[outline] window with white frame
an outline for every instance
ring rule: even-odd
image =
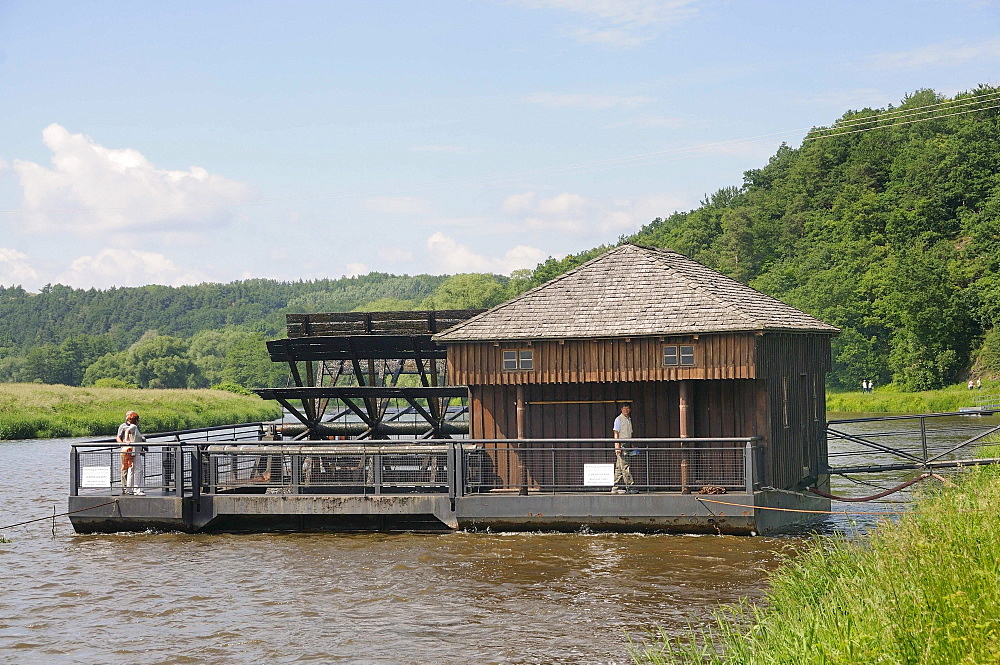
[[[533,351],[529,349],[507,349],[502,351],[502,367],[504,371],[527,370],[533,370]]]
[[[663,366],[696,366],[695,355],[695,347],[692,345],[667,345],[663,347]]]

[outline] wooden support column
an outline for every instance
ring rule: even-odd
[[[690,438],[693,434],[693,392],[691,380],[681,380],[679,388],[679,437],[684,438]],[[689,495],[690,489],[688,482],[688,462],[685,444],[681,442],[682,451],[680,465],[681,492]]]
[[[525,417],[526,419],[526,407],[524,395],[524,387],[521,383],[516,386],[516,423],[518,443],[518,447],[522,453],[519,457],[519,461],[521,466],[519,495],[528,496],[528,474],[526,460],[524,454],[526,434]]]

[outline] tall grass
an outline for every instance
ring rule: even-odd
[[[819,538],[806,552],[788,561],[772,577],[763,602],[747,602],[718,611],[712,625],[680,639],[671,639],[633,654],[638,663],[820,664],[895,663],[927,664],[1000,662],[1000,468],[988,467],[966,470],[955,486],[925,490],[915,503],[913,511],[895,523],[885,523],[865,537],[854,540],[838,537]]]
[[[0,384],[0,439],[13,439],[111,435],[115,433],[127,410],[135,410],[141,414],[143,432],[147,433],[272,419],[280,417],[280,408],[274,403],[266,402],[254,396],[245,396],[218,390],[143,390],[89,387],[85,388],[38,384]]]

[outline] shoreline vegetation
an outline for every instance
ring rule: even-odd
[[[857,414],[861,413],[906,414],[957,412],[963,407],[974,407],[976,397],[1000,394],[1000,382],[990,380],[982,382],[982,388],[969,390],[966,384],[957,384],[934,390],[915,392],[902,392],[889,385],[878,388],[871,393],[866,393],[859,391],[827,391],[826,406],[828,417],[844,413]]]
[[[764,665],[793,663],[830,665],[862,663],[1000,663],[1000,501],[1000,467],[976,467],[952,476],[956,483],[924,487],[909,511],[896,522],[886,521],[863,537],[852,539],[843,536],[819,537],[772,574],[764,598],[759,602],[744,601],[718,610],[707,626],[695,627],[680,639],[661,635],[658,642],[632,652],[635,662],[658,665],[715,663]]]
[[[281,417],[280,407],[257,397],[210,389],[173,389],[147,390],[87,387],[41,384],[0,384],[0,440],[114,435],[127,410],[135,410],[141,414],[143,430],[147,433],[249,422],[272,420]]]
[[[126,410],[134,409],[142,413],[144,429],[153,432],[277,419],[281,414],[279,407],[253,396],[240,395],[222,390],[200,389],[167,389],[145,390],[103,387],[76,387],[54,384],[22,383],[0,383],[0,440],[108,435],[114,433]],[[903,414],[953,412],[972,405],[977,396],[1000,394],[1000,382],[988,381],[978,390],[970,390],[963,384],[922,392],[900,392],[890,385],[876,389],[873,393],[828,391],[827,396],[827,413],[833,417],[842,414]]]

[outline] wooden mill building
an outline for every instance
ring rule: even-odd
[[[70,507],[78,531],[162,528],[196,531],[293,530],[594,529],[754,534],[775,531],[828,512],[831,503],[807,489],[828,489],[824,380],[831,363],[830,342],[837,329],[672,251],[622,245],[537,288],[485,312],[410,312],[289,316],[289,338],[267,343],[273,360],[289,364],[296,386],[258,391],[279,402],[300,421],[294,441],[283,441],[284,430],[247,445],[234,434],[233,444],[166,438],[161,446],[176,475],[156,474],[157,450],[147,452],[146,494],[117,496],[119,445],[111,440],[73,447]],[[613,420],[623,404],[631,404],[635,439],[620,453],[611,441]]]
[[[612,423],[622,404],[631,404],[635,438],[690,438],[759,437],[758,486],[795,491],[824,480],[818,477],[826,464],[825,376],[831,365],[830,341],[838,329],[675,252],[624,244],[545,284],[432,337],[447,348],[448,384],[469,386],[470,436],[474,439],[587,439],[612,437]],[[683,442],[662,442],[663,446],[684,446]]]

